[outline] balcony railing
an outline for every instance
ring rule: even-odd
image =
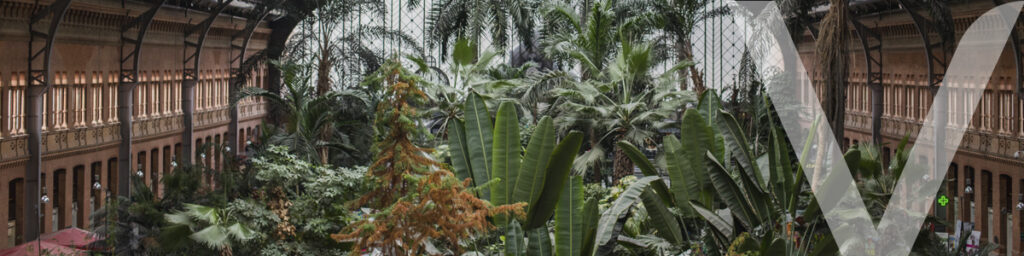
[[[42,151],[46,154],[51,154],[86,148],[113,143],[120,142],[119,123],[115,121],[87,127],[48,130],[42,134]],[[181,113],[172,113],[165,115],[157,116],[151,115],[145,118],[134,119],[133,132],[135,139],[142,139],[157,136],[170,136],[177,135],[182,128],[183,122]],[[27,144],[25,134],[0,139],[0,163],[27,157]],[[195,128],[201,129],[223,125],[227,125],[230,120],[229,109],[224,107],[197,110],[195,114]],[[266,113],[265,104],[254,101],[239,103],[238,108],[240,122],[260,117]]]

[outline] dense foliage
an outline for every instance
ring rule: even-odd
[[[289,14],[305,17],[284,58],[271,62],[282,74],[279,89],[246,88],[233,98],[264,97],[283,115],[263,127],[261,138],[238,154],[221,145],[203,145],[204,152],[220,153],[227,163],[220,167],[175,163],[173,172],[163,177],[160,198],[135,179],[131,198],[112,198],[92,216],[93,230],[105,239],[97,243],[116,253],[130,255],[622,255],[835,255],[839,251],[805,178],[804,162],[817,145],[791,145],[748,53],[735,83],[708,90],[694,61],[690,38],[694,25],[707,18],[730,14],[723,7],[709,8],[706,0],[593,1],[435,1],[428,15],[427,44],[440,47],[441,56],[426,56],[419,42],[400,32],[372,26],[346,26],[362,14],[387,15],[384,1],[320,0],[289,4]],[[852,145],[845,154],[872,218],[880,219],[907,162],[907,139],[897,145],[893,160],[885,164],[876,144]],[[982,255],[995,249],[991,244],[969,253],[962,243],[954,247],[926,228],[919,235],[912,253],[924,255]],[[790,22],[809,18],[807,1],[781,0]],[[372,40],[393,38],[411,46],[399,54],[385,55]],[[828,83],[842,83],[843,58],[827,59],[836,75]],[[840,106],[818,123],[843,118]],[[949,225],[929,216],[926,226]],[[828,25],[842,24],[843,17],[830,16]],[[841,30],[824,34],[843,39]],[[478,42],[492,40],[492,48]]]

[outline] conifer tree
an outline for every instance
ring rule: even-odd
[[[431,149],[415,145],[413,139],[422,134],[414,119],[418,116],[416,107],[428,99],[418,86],[425,81],[403,68],[400,62],[395,60],[384,65],[366,80],[363,84],[379,86],[385,90],[386,99],[379,104],[376,110],[375,127],[378,137],[374,147],[375,160],[367,173],[375,183],[373,189],[356,202],[355,207],[370,207],[376,211],[351,224],[340,233],[331,236],[337,241],[356,240],[352,253],[375,249],[384,255],[423,255],[423,243],[428,241],[445,245],[460,253],[459,240],[493,229],[487,218],[499,214],[522,214],[523,204],[506,205],[494,207],[487,202],[479,199],[467,188],[469,180],[459,181],[446,167],[429,156]]]

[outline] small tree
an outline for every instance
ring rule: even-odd
[[[416,105],[421,105],[427,97],[417,86],[422,79],[405,70],[397,60],[386,63],[363,83],[370,84],[384,84],[386,100],[381,102],[377,109],[375,123],[379,136],[374,147],[375,157],[368,174],[376,187],[357,201],[357,206],[367,206],[377,210],[352,224],[339,233],[331,236],[338,241],[355,240],[354,252],[370,249],[378,250],[385,255],[420,255],[423,243],[429,241],[443,242],[459,252],[459,241],[473,234],[487,231],[493,228],[486,218],[503,213],[522,213],[523,204],[517,204],[494,207],[487,202],[477,198],[466,187],[470,180],[460,181],[442,164],[429,157],[430,149],[416,146],[411,139],[421,134],[421,130],[413,119],[416,115]]]

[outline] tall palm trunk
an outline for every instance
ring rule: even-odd
[[[848,57],[847,53],[849,36],[850,32],[847,25],[848,7],[848,0],[830,0],[830,7],[828,12],[821,23],[818,42],[816,42],[816,55],[818,59],[819,74],[823,76],[820,86],[822,86],[824,102],[823,107],[836,139],[842,139],[844,135],[844,126],[846,98],[846,85],[848,73]]]
[[[332,54],[326,46],[321,52],[318,65],[316,90],[317,96],[322,96],[331,91],[331,84],[330,73],[334,63]],[[326,142],[330,141],[333,128],[332,123],[328,122],[326,127],[321,128],[319,138],[320,142]],[[329,159],[329,149],[325,146],[318,146],[319,156],[321,164],[327,164]]]
[[[680,90],[687,90],[686,82],[683,80],[688,74],[693,85],[693,90],[700,96],[706,89],[703,78],[702,73],[697,70],[696,65],[692,65],[685,69],[678,70],[680,82]],[[675,43],[677,61],[693,61],[692,44],[688,38],[678,38]]]
[[[614,168],[613,175],[613,184],[618,184],[619,180],[622,178],[633,174],[633,164],[624,151],[619,147],[615,147],[614,154],[613,164]],[[622,135],[616,136],[616,141],[622,140],[624,136]]]
[[[586,178],[588,183],[600,183],[604,181],[604,176],[602,170],[603,169],[600,161],[594,164],[594,168],[589,171]],[[590,150],[593,150],[597,146],[599,142],[596,136],[594,127],[588,127],[587,131],[587,135],[589,139],[589,144]]]

